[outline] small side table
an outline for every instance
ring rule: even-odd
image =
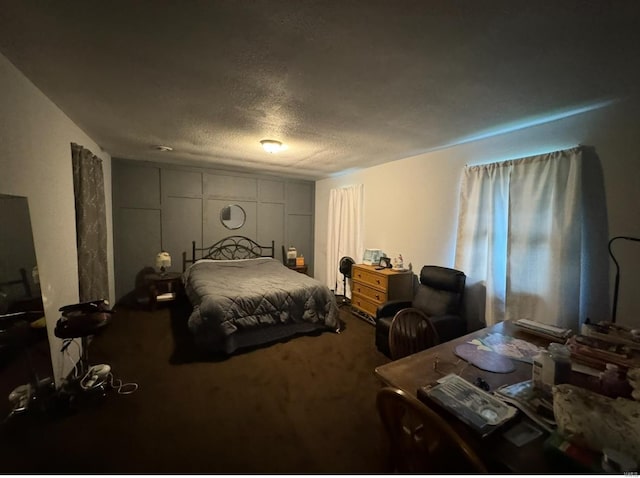
[[[305,264],[300,266],[292,265],[287,265],[287,267],[300,273],[307,274],[308,266]]]
[[[153,273],[145,275],[145,282],[147,285],[147,290],[149,302],[149,307],[151,310],[155,310],[159,302],[167,302],[175,300],[182,292],[183,288],[181,278],[182,274],[178,272],[167,272],[163,274]]]

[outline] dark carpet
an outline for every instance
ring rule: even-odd
[[[188,311],[183,304],[152,312],[118,307],[112,323],[90,345],[90,363],[109,363],[116,378],[139,384],[139,390],[130,395],[119,395],[113,390],[104,395],[82,394],[67,411],[14,417],[2,426],[1,473],[220,473],[281,474],[340,473],[385,473],[386,441],[375,406],[375,395],[380,386],[372,371],[388,360],[374,348],[374,327],[351,315],[344,307],[341,314],[346,326],[341,334],[328,332],[313,336],[304,336],[237,354],[226,359],[202,356],[195,352],[185,328]]]

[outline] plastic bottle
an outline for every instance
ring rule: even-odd
[[[552,373],[551,386],[564,383],[569,383],[571,378],[571,367],[570,352],[567,346],[557,343],[551,343],[548,348],[550,357],[553,364],[552,369]]]
[[[614,364],[608,363],[606,365],[605,371],[601,372],[600,377],[600,388],[602,394],[613,398],[620,397],[629,397],[631,393],[632,388],[626,377],[626,372]]]
[[[565,346],[557,343],[551,343],[547,349],[543,349],[533,358],[532,377],[534,388],[541,390],[547,393],[551,393],[553,385],[570,382],[571,374],[570,350]]]
[[[542,349],[537,355],[533,357],[532,366],[532,379],[533,385],[535,389],[544,390],[543,379],[543,375],[544,367],[548,353],[545,349]]]

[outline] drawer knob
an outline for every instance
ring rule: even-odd
[[[379,300],[380,300],[380,297],[377,293],[376,295],[376,299]]]
[[[380,280],[378,279],[376,279],[376,283],[379,284],[380,284]]]

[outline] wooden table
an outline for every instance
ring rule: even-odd
[[[439,379],[450,373],[455,373],[472,383],[479,377],[483,378],[489,385],[492,391],[501,386],[520,382],[530,379],[532,375],[532,364],[514,360],[516,368],[513,372],[504,374],[483,371],[456,356],[454,352],[456,346],[492,332],[519,338],[540,346],[548,347],[549,341],[523,332],[509,322],[503,322],[492,327],[480,330],[451,341],[376,368],[375,373],[384,385],[399,388],[417,398],[418,388],[435,383]],[[553,472],[557,465],[543,450],[543,444],[548,436],[546,432],[531,442],[521,447],[517,447],[503,437],[503,433],[521,420],[530,420],[522,414],[486,438],[481,438],[466,425],[447,411],[433,406],[476,450],[489,466],[497,472],[508,472],[533,474]],[[439,366],[433,368],[437,357]]]

